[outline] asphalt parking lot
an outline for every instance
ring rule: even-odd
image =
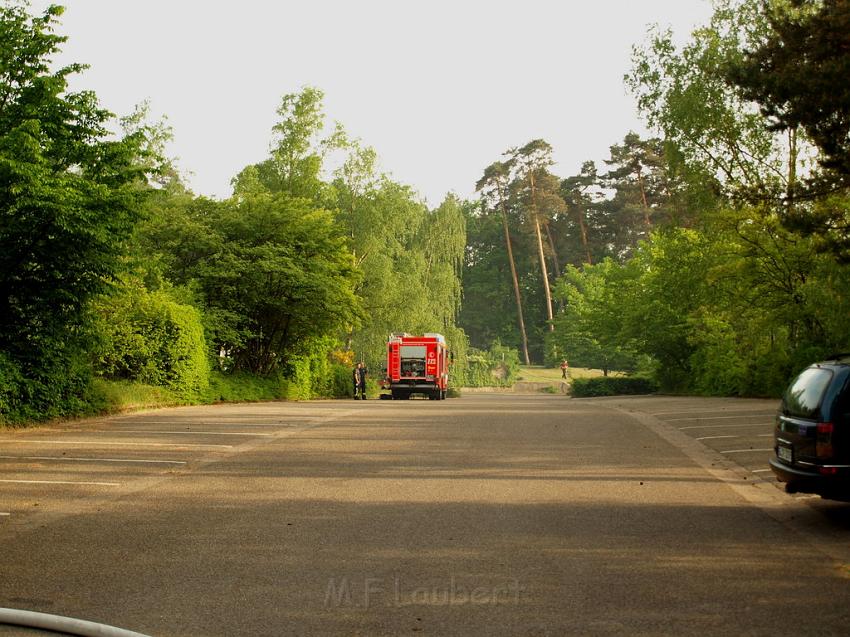
[[[156,636],[319,634],[623,634],[780,634],[801,615],[818,617],[818,633],[845,634],[850,571],[850,505],[786,494],[766,470],[775,401],[655,396],[580,400],[550,395],[469,395],[453,401],[329,401],[227,405],[170,409],[0,433],[0,542],[5,547],[0,606],[96,621]],[[0,635],[24,635],[32,632],[0,624]]]
[[[271,404],[230,405],[170,409],[28,429],[3,430],[0,448],[0,523],[22,524],[34,514],[51,517],[86,512],[89,500],[98,502],[148,488],[158,480],[190,473],[194,470],[273,439],[287,436],[327,421],[328,412],[318,403],[277,403]]]
[[[753,478],[763,478],[770,482],[776,482],[768,466],[768,460],[773,453],[773,434],[774,418],[779,405],[777,400],[676,397],[633,398],[628,404],[631,409],[638,409],[692,438],[753,474]]]
[[[133,488],[146,489],[151,479],[182,474],[268,440],[294,433],[341,416],[339,411],[319,402],[235,405],[170,409],[33,429],[6,430],[0,454],[0,521],[34,513],[68,514],[83,507],[87,494],[101,498]],[[691,438],[724,460],[748,472],[750,481],[768,483],[781,490],[767,464],[772,452],[772,431],[778,400],[647,396],[590,400],[613,406],[627,412],[644,414]],[[819,496],[798,493],[787,497],[802,500],[819,500]]]

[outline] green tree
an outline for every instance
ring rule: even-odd
[[[247,167],[233,180],[234,194],[239,195],[255,192],[259,189],[274,193],[285,193],[291,196],[309,199],[322,206],[328,202],[327,185],[323,179],[322,172],[326,155],[329,150],[338,147],[345,137],[339,124],[329,136],[322,137],[325,121],[322,103],[323,91],[313,87],[305,87],[300,92],[284,95],[277,111],[280,120],[273,126],[273,138],[268,159],[258,164]]]
[[[624,336],[637,345],[638,351],[650,355],[658,364],[658,378],[662,386],[669,389],[687,390],[690,382],[691,362],[694,346],[690,339],[692,331],[692,317],[697,310],[712,304],[706,273],[714,264],[717,253],[715,247],[698,231],[685,229],[668,229],[653,235],[651,240],[641,244],[627,268],[635,270],[636,286],[622,290]]]
[[[317,338],[337,333],[356,320],[360,312],[354,289],[358,274],[352,266],[344,237],[333,223],[333,216],[325,210],[313,208],[307,201],[282,195],[256,195],[214,206],[210,225],[216,252],[201,257],[195,264],[194,276],[204,296],[206,305],[219,323],[214,345],[226,354],[236,368],[264,376],[280,368]]]
[[[551,363],[567,356],[574,366],[588,367],[602,370],[606,377],[611,370],[630,371],[636,367],[636,353],[634,345],[624,335],[624,290],[633,285],[634,281],[628,278],[634,274],[609,258],[595,265],[586,264],[581,269],[568,265],[564,276],[559,279],[556,285],[556,295],[563,297],[565,309],[557,315],[555,320],[557,328],[553,335],[554,347],[548,348],[558,353]]]
[[[335,173],[333,188],[336,198],[336,220],[344,234],[348,237],[352,263],[363,274],[355,290],[362,300],[364,311],[363,320],[349,329],[347,346],[374,370],[383,364],[387,338],[391,332],[441,332],[446,336],[460,366],[467,336],[455,326],[461,298],[460,272],[466,244],[466,220],[461,202],[451,195],[435,211],[429,211],[408,187],[397,183],[378,172],[376,152],[338,133],[334,143],[348,154]]]
[[[786,224],[791,228],[819,236],[827,249],[846,261],[850,259],[850,222],[846,193],[850,183],[850,96],[846,90],[847,78],[850,74],[850,3],[846,0],[793,0],[789,2],[761,2],[762,13],[769,22],[770,30],[763,40],[754,44],[741,59],[731,61],[726,70],[728,81],[740,88],[743,98],[757,102],[770,130],[787,132],[792,148],[796,145],[797,131],[801,128],[819,149],[820,170],[803,181],[797,179],[796,166],[790,165],[786,195]],[[809,202],[813,198],[819,201],[813,205]]]
[[[519,349],[522,343],[517,321],[517,305],[508,288],[511,275],[509,260],[504,246],[505,237],[502,216],[479,200],[473,205],[467,205],[465,212],[467,219],[467,243],[462,277],[463,287],[463,301],[459,318],[459,323],[468,335],[472,346],[480,350],[487,350],[493,342],[499,341]],[[525,275],[525,260],[516,267],[519,276]],[[520,279],[517,284],[527,293],[524,279]]]
[[[548,221],[554,213],[563,209],[565,205],[558,192],[560,182],[546,169],[554,163],[551,146],[543,140],[537,139],[520,148],[511,149],[508,153],[510,157],[508,164],[514,176],[512,186],[513,194],[525,212],[526,219],[533,231],[544,294],[546,314],[549,331],[554,330],[552,297],[542,233],[548,229]],[[554,251],[554,244],[549,235],[550,248],[558,272],[557,255]]]
[[[68,93],[68,77],[86,68],[75,63],[52,72],[51,61],[67,38],[54,33],[54,26],[63,9],[51,5],[41,16],[29,17],[23,5],[7,4],[0,8],[0,219],[0,350],[11,364],[18,367],[25,382],[21,389],[35,416],[73,410],[86,386],[86,366],[81,363],[86,329],[86,304],[119,273],[125,244],[139,216],[140,189],[134,185],[148,181],[143,167],[134,162],[141,152],[141,135],[131,135],[119,140],[109,140],[106,126],[111,115],[100,107],[93,92]]]
[[[581,173],[564,179],[561,183],[561,193],[567,207],[567,216],[579,230],[578,235],[584,262],[589,265],[594,261],[591,248],[590,229],[589,219],[597,201],[601,196],[601,187],[595,163],[591,161],[587,161],[582,164]]]
[[[633,49],[633,68],[625,79],[637,99],[639,109],[651,126],[663,133],[665,143],[675,146],[675,156],[687,163],[694,179],[715,180],[723,186],[725,194],[749,199],[771,197],[786,189],[788,176],[801,159],[785,138],[765,129],[763,116],[752,108],[726,80],[727,68],[742,59],[745,49],[762,40],[769,27],[755,0],[721,0],[716,3],[714,13],[709,24],[694,31],[689,42],[677,49],[670,31],[652,30],[648,43]]]
[[[195,291],[202,307],[207,341],[216,360],[223,354],[225,369],[263,375],[286,369],[295,357],[314,350],[315,340],[337,335],[359,320],[360,304],[353,291],[360,277],[352,264],[346,238],[330,212],[314,207],[309,201],[282,194],[256,193],[221,202],[201,198],[175,201],[147,225],[139,240],[144,251],[157,256],[163,276],[173,285]]]
[[[498,210],[501,218],[507,257],[510,269],[517,314],[517,325],[521,340],[522,354],[526,365],[530,365],[530,358],[528,348],[528,341],[523,311],[522,298],[513,250],[513,244],[510,232],[508,218],[508,203],[510,171],[509,166],[502,162],[495,162],[486,168],[482,177],[476,184],[476,190],[482,193],[482,198],[486,205]]]
[[[776,130],[794,130],[801,127],[822,152],[820,163],[850,181],[850,96],[845,89],[850,69],[850,0],[793,0],[782,2],[761,0],[761,13],[769,22],[770,32],[740,59],[734,60],[727,69],[729,79],[741,88],[743,96],[758,103],[763,113]]]
[[[196,399],[209,383],[209,357],[200,313],[195,307],[180,302],[172,290],[162,289],[150,292],[138,280],[130,280],[112,293],[95,299],[91,307],[94,327],[98,340],[94,349],[95,371],[106,378],[135,381],[168,387],[187,400]]]

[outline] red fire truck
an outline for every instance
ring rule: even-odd
[[[409,399],[412,394],[422,394],[433,400],[445,400],[448,384],[448,368],[451,358],[444,335],[432,333],[416,336],[405,333],[393,333],[387,343],[387,354],[386,377],[382,382],[383,387],[390,390],[392,399]]]

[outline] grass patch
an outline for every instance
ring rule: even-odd
[[[546,382],[559,383],[563,381],[561,371],[559,367],[551,368],[540,366],[521,366],[517,380],[532,382]],[[569,367],[569,380],[578,379],[603,377],[603,371],[596,369]],[[610,372],[608,377],[620,377],[624,374],[617,372]]]
[[[200,403],[231,402],[256,402],[282,399],[286,397],[287,386],[282,380],[276,377],[259,377],[248,374],[223,374],[219,372],[212,372],[209,387],[203,394]]]
[[[175,393],[165,388],[128,381],[113,381],[101,379],[95,379],[92,383],[92,413],[115,413],[143,409],[151,409],[188,404],[186,400],[181,398]]]

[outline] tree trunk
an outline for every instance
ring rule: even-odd
[[[545,257],[541,230],[536,201],[536,194],[533,171],[529,171],[529,177],[531,189],[532,214],[537,241],[538,254],[543,282],[546,304],[547,317],[549,324],[549,331],[554,332],[552,300]]]
[[[562,272],[557,253],[553,237],[551,232],[549,223],[544,221],[544,226],[546,231],[547,239],[551,250],[555,274],[556,278],[562,274]]]
[[[794,204],[794,194],[797,178],[797,160],[798,156],[797,139],[797,128],[789,128],[788,135],[789,146],[788,169],[786,192],[787,209],[789,213],[793,212]]]
[[[587,234],[587,227],[583,210],[579,210],[578,215],[581,239],[583,248],[584,248],[586,258],[586,262],[588,265],[592,265],[592,259]]]
[[[502,210],[504,232],[512,277],[514,292],[517,309],[519,327],[521,336],[523,357],[526,365],[530,365],[530,358],[528,348],[528,343],[526,329],[524,321],[520,291],[515,263],[513,255],[512,246],[506,215]]]
[[[500,188],[499,194],[500,198],[499,203],[501,212],[507,250],[512,277],[513,286],[518,317],[518,324],[520,331],[523,357],[526,365],[531,365],[530,360],[527,336],[523,313],[521,297],[516,268],[512,247],[512,243],[509,230],[507,215],[505,208],[503,195]]]
[[[643,178],[640,166],[637,166],[637,172],[638,182],[640,190],[645,224],[647,229],[651,229],[651,223],[649,215],[650,208],[649,207],[646,195]]]

